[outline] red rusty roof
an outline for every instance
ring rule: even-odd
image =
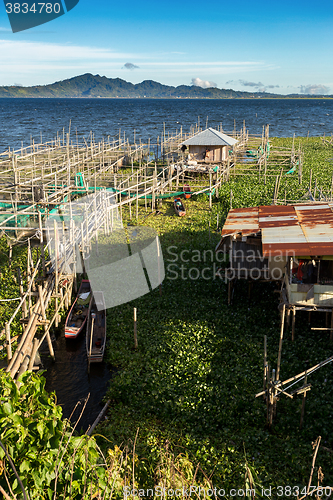
[[[261,233],[263,256],[276,255],[309,255],[314,256],[333,255],[333,201],[324,203],[314,203],[280,206],[276,205],[234,209],[230,210],[222,231],[222,240],[227,236],[239,234],[247,236]]]

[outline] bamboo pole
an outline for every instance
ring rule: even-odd
[[[264,369],[263,386],[263,390],[266,391],[267,381],[267,375],[268,377],[267,368],[267,337],[265,334],[264,339]]]
[[[283,340],[284,325],[285,315],[285,304],[283,304],[283,306],[281,314],[281,324],[280,333],[279,346],[278,357],[277,366],[276,379],[279,380],[280,371],[281,361],[282,346]]]
[[[137,186],[136,187],[136,217],[138,220],[138,216],[139,206],[138,208],[139,200],[139,192],[138,194],[139,188],[139,179],[138,172],[137,170],[137,175],[136,182]]]
[[[28,368],[28,370],[32,370],[34,365],[36,355],[38,350],[39,342],[37,338],[34,338],[33,341],[33,345],[30,357]]]
[[[90,363],[92,348],[93,333],[94,329],[95,314],[94,313],[91,315],[92,321],[91,323],[90,338],[89,354],[88,359],[88,374],[90,371]]]
[[[58,309],[58,284],[59,280],[58,271],[58,263],[59,253],[58,244],[57,223],[55,219],[54,221],[54,230],[55,260],[55,287],[54,291],[55,295],[55,300],[56,320],[55,324],[57,328],[59,324]]]
[[[11,339],[10,327],[9,323],[6,323],[5,325],[6,341],[7,355],[7,359],[8,365],[12,358]]]
[[[301,411],[300,425],[300,429],[302,428],[304,419],[305,407],[306,397],[307,391],[305,390],[303,394],[302,406]],[[307,383],[307,374],[305,374],[304,385],[305,387]]]
[[[134,345],[135,349],[138,349],[137,329],[137,308],[134,308]]]
[[[43,293],[41,284],[38,287],[39,296],[41,307],[41,311],[44,324],[44,330],[47,330],[47,319],[45,309]],[[48,346],[52,359],[55,360],[55,357],[52,342],[51,340],[49,331],[47,331],[46,337]]]

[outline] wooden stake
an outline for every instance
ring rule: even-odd
[[[32,370],[34,365],[35,358],[37,353],[39,342],[37,338],[34,338],[33,341],[33,345],[30,357],[28,368],[28,370]]]
[[[38,284],[38,289],[40,302],[42,317],[45,323],[44,324],[44,330],[47,330],[47,325],[46,323],[47,319],[46,315],[45,308],[43,293],[42,286]],[[46,337],[50,353],[51,356],[54,361],[55,357],[52,343],[49,331],[48,331],[46,335]]]
[[[93,332],[95,316],[93,314],[92,317],[91,327],[90,336],[90,346],[89,350],[88,367],[88,372],[90,372],[90,361],[92,348]]]
[[[8,365],[12,357],[11,340],[10,327],[9,323],[6,323],[5,325],[6,341],[7,353],[7,357]]]
[[[136,181],[137,184],[136,189],[136,218],[138,218],[138,210],[139,198],[138,194],[140,193],[138,193],[139,187],[138,189],[139,179],[138,172],[137,170]]]
[[[302,407],[301,411],[300,428],[301,429],[303,425],[303,421],[304,417],[305,407],[306,397],[307,391],[305,390],[303,394]],[[304,384],[305,387],[307,383],[307,375],[305,375]]]
[[[268,374],[267,371],[267,337],[265,334],[264,339],[264,371],[263,386],[263,390],[266,391],[267,379]]]
[[[310,171],[310,175],[309,188],[309,189],[311,193],[312,185],[312,168]]]
[[[295,321],[296,311],[295,307],[293,307],[292,312],[292,341],[294,341],[295,333]]]
[[[282,349],[283,335],[284,328],[285,312],[285,304],[283,304],[283,307],[281,315],[281,326],[280,333],[279,348],[278,355],[277,368],[276,377],[278,381],[279,379],[280,372],[281,358]]]
[[[40,211],[38,213],[39,226],[40,236],[40,246],[42,262],[43,276],[44,277],[46,276],[45,259],[44,247],[43,236],[42,217],[42,215]]]
[[[134,345],[135,349],[138,349],[137,329],[137,308],[134,308]]]
[[[25,294],[24,295],[23,285],[22,281],[21,272],[20,268],[17,269],[18,273],[18,277],[19,287],[21,299],[22,299]],[[27,316],[27,304],[25,299],[22,304],[22,318],[26,318]]]

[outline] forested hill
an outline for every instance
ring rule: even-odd
[[[217,99],[236,98],[272,98],[295,97],[315,97],[313,96],[303,96],[297,95],[283,96],[275,94],[260,92],[248,92],[236,91],[231,89],[205,88],[183,85],[177,87],[165,85],[159,83],[151,80],[147,80],[137,84],[133,84],[122,79],[118,78],[108,78],[104,76],[94,75],[89,73],[78,76],[65,80],[56,82],[52,84],[27,87],[17,85],[0,87],[0,97],[65,98],[96,98],[100,97],[121,98],[209,98]]]

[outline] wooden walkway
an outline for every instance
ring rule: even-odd
[[[53,324],[58,327],[60,310],[69,309],[73,287],[76,291],[76,273],[81,270],[81,254],[85,259],[89,254],[93,240],[101,230],[106,236],[120,226],[124,207],[128,206],[130,217],[138,216],[139,202],[144,202],[146,210],[154,210],[158,201],[183,191],[185,176],[190,175],[179,151],[179,143],[200,130],[196,128],[186,135],[181,132],[173,136],[166,137],[165,131],[155,144],[130,144],[123,138],[95,143],[92,135],[89,143],[72,143],[69,134],[49,143],[32,144],[28,147],[0,154],[0,230],[8,234],[13,242],[28,237],[27,291],[21,286],[21,301],[0,335],[5,335],[8,364],[7,370],[13,378],[33,367],[36,353],[44,340],[48,343],[50,354],[55,358],[50,333]],[[213,194],[229,177],[234,164],[230,160],[214,168],[209,164],[206,180],[192,178],[193,189],[197,194],[205,192],[209,194],[209,204],[211,208]],[[16,350],[12,353],[12,341],[18,337],[11,332],[13,320],[19,314],[23,327]],[[38,241],[39,255],[37,262],[32,259],[30,240]],[[248,133],[245,128],[238,136],[242,147],[248,139]],[[37,338],[40,327],[43,331],[41,337]]]

